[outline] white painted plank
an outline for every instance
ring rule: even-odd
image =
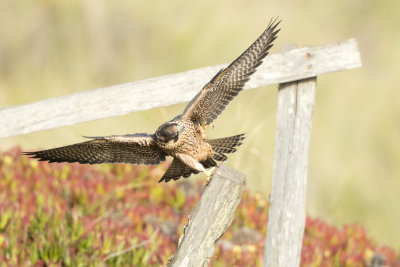
[[[216,243],[225,232],[233,220],[236,209],[240,202],[245,188],[246,179],[245,175],[230,167],[222,163],[213,176],[211,181],[205,190],[201,198],[196,207],[190,216],[188,224],[185,226],[183,235],[180,238],[177,250],[167,265],[168,267],[181,266],[189,267],[194,266],[207,266],[214,252]]]
[[[0,138],[8,137],[43,130],[104,118],[122,115],[143,110],[185,102],[193,98],[210,79],[222,68],[227,65],[223,64],[160,77],[77,93],[18,106],[8,107],[0,109]],[[270,84],[286,82],[315,76],[331,72],[356,68],[361,66],[360,56],[355,38],[346,41],[320,46],[299,48],[286,53],[269,55],[264,62],[246,85],[245,89],[251,89]]]
[[[313,108],[315,99],[316,83],[316,78],[307,78],[309,79],[289,83],[281,84],[278,96],[276,142],[275,150],[273,176],[270,199],[269,217],[264,255],[264,267],[292,267],[300,265],[300,260],[303,236],[305,227],[306,205],[306,193],[308,158],[312,121]]]

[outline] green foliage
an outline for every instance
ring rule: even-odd
[[[180,182],[165,184],[157,184],[160,173],[159,168],[124,165],[111,165],[95,166],[71,164],[50,164],[28,159],[20,155],[20,149],[13,149],[0,155],[0,247],[0,262],[8,266],[34,265],[39,266],[97,266],[106,264],[108,266],[158,266],[166,263],[175,251],[177,242],[188,216],[200,197],[204,185],[184,179]],[[307,218],[306,228],[302,254],[302,266],[363,266],[376,257],[384,257],[386,265],[400,266],[400,255],[393,250],[376,244],[368,238],[364,229],[357,225],[346,225],[341,230],[331,226],[320,220]],[[211,266],[261,266],[266,222],[267,222],[268,204],[263,196],[258,194],[252,195],[246,192],[236,214],[233,224],[219,242],[214,256],[211,262]]]

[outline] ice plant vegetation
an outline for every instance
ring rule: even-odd
[[[137,167],[130,165],[102,165],[96,166],[72,164],[50,164],[29,159],[21,154],[21,150],[16,148],[9,151],[0,153],[0,266],[100,266],[104,263],[108,266],[158,266],[167,262],[174,252],[179,237],[190,213],[199,199],[204,188],[204,184],[186,180],[170,184],[157,184],[157,178],[166,166],[156,167]],[[365,266],[372,262],[379,263],[383,266],[400,266],[400,253],[388,247],[382,246],[371,240],[363,228],[355,224],[336,228],[318,219],[307,218],[302,254],[302,266]],[[266,222],[268,213],[268,204],[263,196],[246,192],[236,214],[232,225],[219,241],[215,254],[211,261],[211,266],[261,266]]]

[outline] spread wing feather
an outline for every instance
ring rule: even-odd
[[[249,79],[251,75],[255,72],[257,67],[262,63],[262,59],[268,54],[268,50],[272,47],[272,42],[276,39],[279,29],[276,29],[280,22],[275,19],[269,23],[268,27],[258,39],[240,56],[227,67],[216,74],[191,101],[185,109],[182,115],[184,119],[189,119],[200,124],[207,122],[209,125],[213,120],[217,118],[229,103],[243,88],[245,84]]]
[[[74,162],[94,164],[103,163],[120,163],[143,164],[159,164],[160,162],[165,160],[165,153],[158,148],[155,143],[154,136],[143,133],[137,133],[139,134],[125,135],[117,135],[101,137],[87,137],[93,140],[57,148],[33,152],[24,152],[24,154],[37,158],[41,161],[58,162]]]
[[[241,141],[245,139],[245,138],[244,134],[240,134],[238,135],[229,137],[214,139],[207,139],[206,142],[207,142],[212,146],[213,154],[213,159],[220,161],[226,161],[228,157],[224,154],[227,153],[232,153],[236,152],[236,147],[242,145]]]
[[[159,181],[159,183],[164,181],[167,182],[171,180],[176,180],[183,176],[185,178],[189,177],[192,173],[196,174],[199,172],[192,169],[186,165],[180,160],[176,158],[175,157],[167,170]]]

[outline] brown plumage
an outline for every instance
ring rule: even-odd
[[[233,98],[238,94],[267,54],[279,31],[277,27],[280,23],[275,20],[270,22],[267,28],[259,38],[240,56],[227,67],[216,74],[191,101],[181,115],[161,125],[154,134],[141,133],[128,135],[117,135],[102,137],[88,137],[93,140],[67,146],[47,150],[23,153],[39,160],[53,162],[75,162],[92,164],[103,163],[158,164],[166,159],[166,156],[172,156],[174,159],[160,181],[176,180],[182,177],[188,177],[193,173],[204,172],[208,173],[208,169],[217,166],[216,161],[223,161],[227,159],[226,153],[236,153],[236,147],[241,145],[244,138],[244,134],[218,139],[205,139],[205,130],[221,113]]]

